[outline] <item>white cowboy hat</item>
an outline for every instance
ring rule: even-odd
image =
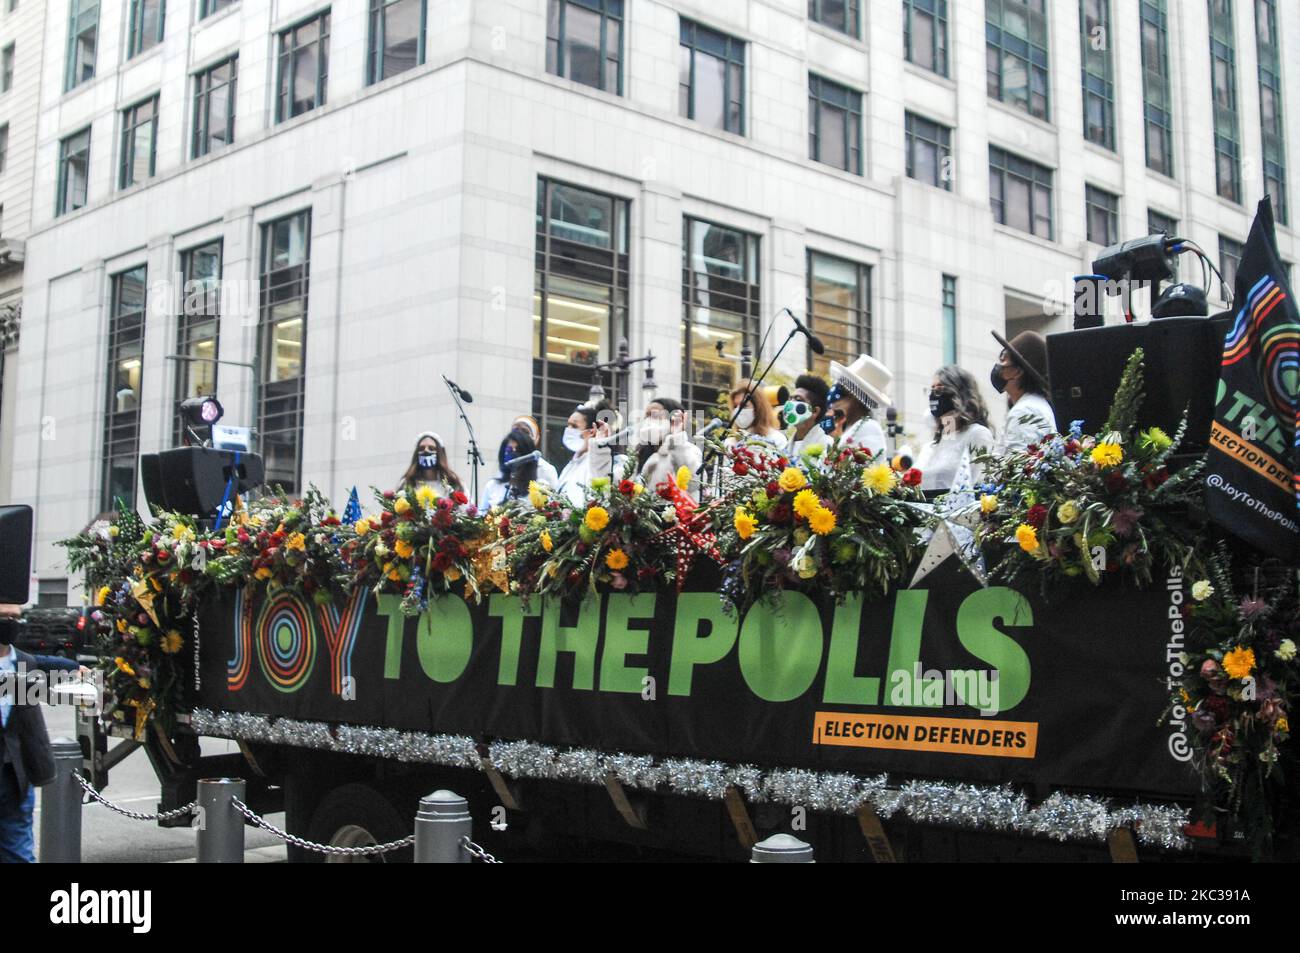
[[[830,373],[833,383],[838,384],[861,402],[869,409],[874,409],[892,404],[889,390],[892,383],[892,374],[886,366],[868,355],[861,355],[848,366],[832,361],[830,365]]]

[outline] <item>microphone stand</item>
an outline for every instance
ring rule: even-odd
[[[461,420],[466,425],[469,441],[468,458],[472,468],[472,483],[473,501],[477,506],[479,499],[479,488],[478,473],[479,467],[484,461],[478,447],[474,431],[455,387],[443,377],[456,406]]]

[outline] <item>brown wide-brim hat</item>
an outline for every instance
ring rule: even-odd
[[[1047,355],[1047,344],[1044,336],[1034,331],[1026,330],[1018,334],[1009,342],[995,330],[991,332],[994,337],[1011,355],[1015,363],[1033,377],[1046,393],[1050,388],[1048,378]]]

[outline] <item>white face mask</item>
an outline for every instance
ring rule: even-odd
[[[671,429],[671,425],[668,420],[660,418],[647,418],[641,424],[638,431],[639,443],[656,446],[660,445]]]
[[[735,422],[735,426],[740,429],[748,429],[754,424],[754,410],[750,407],[746,405],[737,416]]]
[[[562,439],[563,445],[570,451],[575,453],[581,450],[584,444],[582,433],[579,429],[572,427],[566,427]]]

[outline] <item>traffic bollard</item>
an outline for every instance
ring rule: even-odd
[[[40,862],[45,863],[77,863],[81,862],[82,789],[74,775],[82,765],[82,751],[77,741],[65,738],[51,740],[51,747],[55,763],[55,778],[40,789]]]
[[[421,800],[415,823],[414,861],[418,863],[470,863],[470,856],[461,843],[472,835],[472,822],[466,799],[448,790],[439,790]]]
[[[244,816],[232,805],[235,798],[242,802],[245,796],[245,783],[243,779],[216,778],[197,781],[198,822],[197,829],[197,863],[244,863]]]
[[[813,847],[788,834],[776,834],[751,847],[751,863],[815,863]]]

